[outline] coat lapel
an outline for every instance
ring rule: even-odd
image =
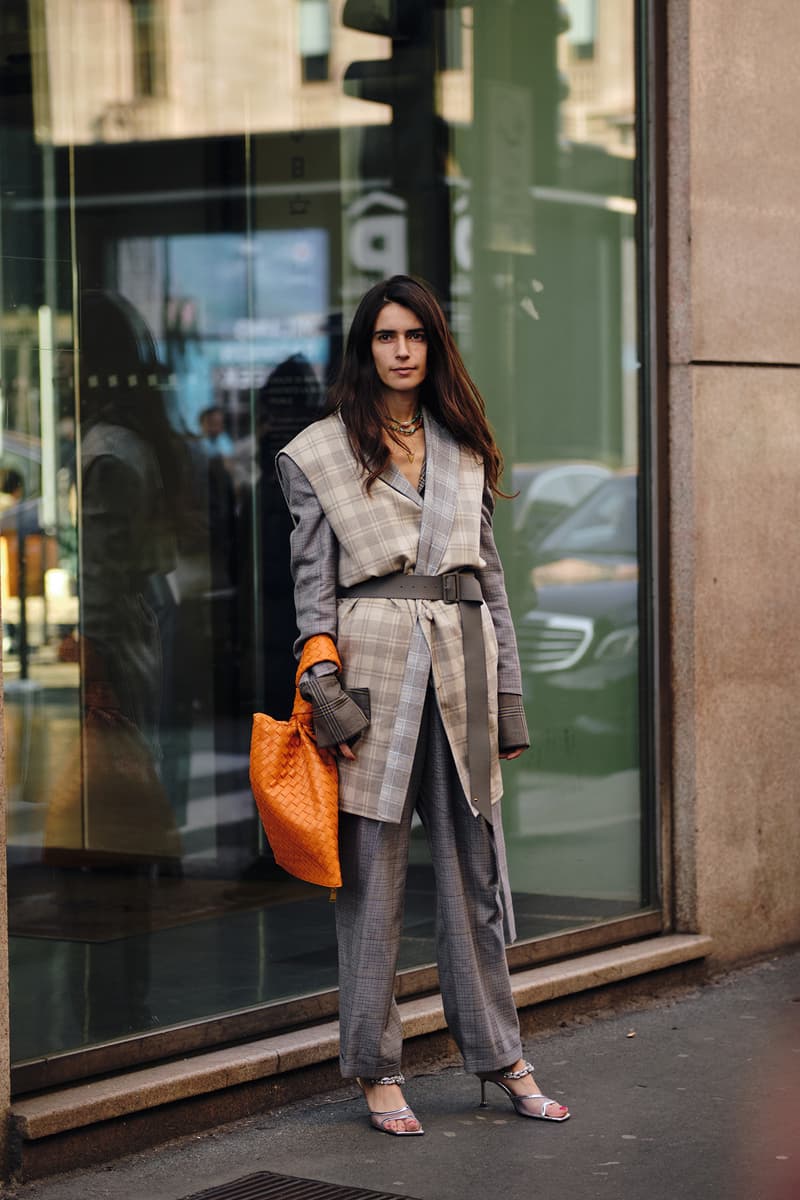
[[[393,463],[389,462],[387,466],[377,480],[392,488],[413,501],[420,508],[423,503],[423,499],[401,472]]]
[[[416,569],[415,574],[437,574],[449,541],[457,509],[458,495],[460,454],[458,445],[445,429],[425,409],[426,461],[426,480]]]

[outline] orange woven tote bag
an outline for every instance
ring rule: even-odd
[[[254,713],[250,752],[250,782],[263,827],[277,863],[292,875],[308,882],[332,888],[340,887],[342,883],[338,851],[338,775],[335,755],[331,750],[319,748],[314,740],[311,704],[302,697],[297,686],[292,714],[288,721],[278,721],[263,713]],[[296,676],[296,685],[307,669],[316,662],[331,660],[341,669],[341,662],[334,642],[327,635],[316,635],[305,643]]]

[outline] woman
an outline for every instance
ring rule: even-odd
[[[503,923],[510,941],[514,932],[499,806],[502,790],[499,757],[516,758],[528,744],[518,658],[501,567],[492,535],[492,512],[502,461],[487,424],[483,402],[464,366],[438,303],[426,284],[397,275],[367,291],[356,312],[332,398],[335,411],[299,434],[277,457],[279,476],[294,522],[291,543],[299,648],[313,634],[327,634],[337,642],[343,668],[320,663],[303,677],[300,691],[312,701],[318,743],[338,747],[342,888],[336,904],[340,979],[340,1063],[343,1076],[359,1080],[376,1129],[400,1136],[424,1132],[401,1093],[401,1026],[393,993],[412,814],[416,807],[428,835],[437,886],[437,953],[445,1015],[468,1068],[485,1081],[500,1085],[520,1115],[562,1121],[568,1110],[541,1095],[524,1060],[504,950]]]
[[[183,511],[183,453],[165,413],[162,386],[165,377],[151,333],[137,309],[114,291],[87,290],[81,293],[80,394],[81,398],[80,477],[80,639],[66,638],[60,649],[60,658],[81,662],[84,730],[77,754],[76,772],[64,772],[64,786],[54,791],[48,811],[46,837],[49,859],[94,865],[99,855],[144,872],[153,861],[172,872],[178,869],[181,847],[175,820],[158,774],[161,760],[160,723],[169,646],[162,634],[172,628],[175,604],[166,578],[176,566],[177,534],[172,514]],[[67,360],[62,365],[67,398],[73,385]]]

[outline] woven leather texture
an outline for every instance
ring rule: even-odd
[[[263,713],[254,713],[250,752],[250,782],[261,820],[277,863],[295,877],[327,887],[339,887],[342,883],[338,852],[338,773],[334,752],[317,747],[312,728],[312,705],[301,696],[297,686],[292,714],[288,721],[279,721]],[[318,635],[305,642],[296,677],[296,685],[307,669],[317,662],[332,661],[341,669],[341,662],[334,642],[326,635]]]

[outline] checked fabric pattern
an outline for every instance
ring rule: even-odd
[[[367,495],[341,419],[332,415],[308,427],[278,455],[277,468],[293,519],[292,550],[298,628],[335,634],[343,665],[340,680],[344,691],[369,690],[370,722],[359,741],[356,761],[339,761],[340,810],[394,823],[400,820],[409,784],[429,677],[433,674],[444,724],[465,793],[470,799],[462,632],[458,607],[439,601],[344,598],[334,608],[336,584],[347,587],[399,571],[429,575],[468,568],[480,573],[482,587],[500,568],[493,553],[494,570],[480,550],[483,530],[491,540],[491,521],[484,522],[484,466],[425,411],[427,477],[424,499],[391,464]],[[498,628],[508,632],[503,639],[510,691],[521,691],[513,627],[500,576],[492,592],[503,596],[494,614],[482,609],[489,702],[489,744],[497,747]],[[491,800],[496,803],[503,791],[498,759],[492,765]]]

